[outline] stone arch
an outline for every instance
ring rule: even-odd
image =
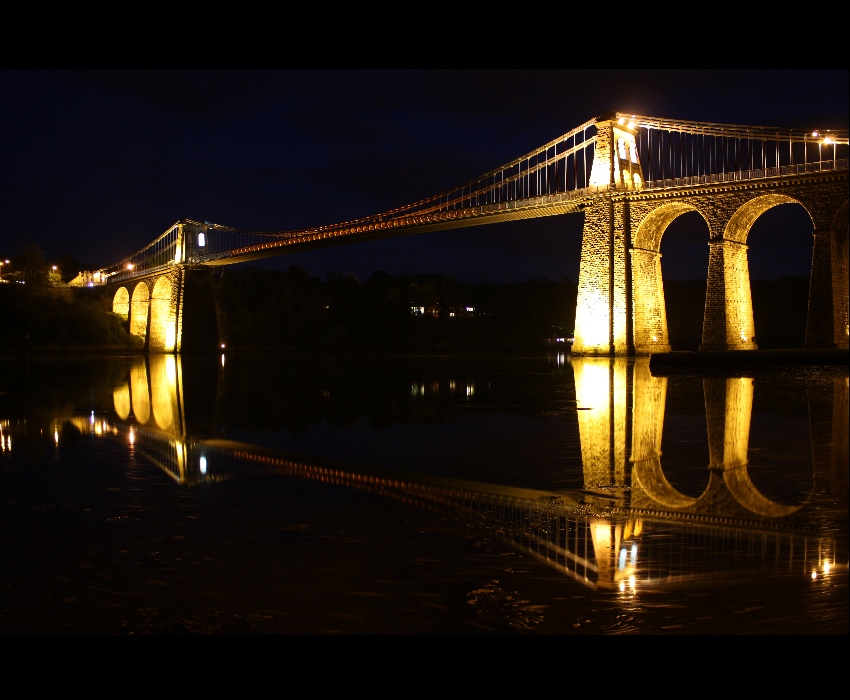
[[[756,220],[768,210],[782,204],[803,204],[797,200],[784,194],[772,193],[754,197],[742,205],[731,217],[725,228],[724,239],[739,244],[728,250],[727,263],[724,272],[727,343],[744,345],[744,349],[757,349],[757,331],[753,314],[751,281],[749,271],[749,235]]]
[[[635,354],[642,355],[670,351],[668,328],[662,276],[660,247],[662,236],[673,220],[685,213],[697,210],[691,203],[678,201],[668,203],[651,211],[638,225],[631,252],[633,315],[633,331]]]
[[[783,204],[799,204],[811,215],[801,201],[787,195],[776,193],[772,193],[757,196],[741,205],[729,220],[723,237],[728,240],[733,240],[742,244],[747,244],[750,230],[755,222],[763,213],[776,206]]]
[[[699,499],[683,494],[670,484],[665,475],[659,459],[634,465],[631,477],[630,487],[637,498],[633,497],[633,503],[645,508],[660,508],[674,511],[693,507]]]
[[[700,351],[745,350],[754,350],[758,348],[753,313],[747,242],[750,231],[757,218],[766,211],[780,204],[792,203],[803,204],[798,200],[780,193],[767,193],[747,199],[737,206],[723,223],[719,211],[709,218],[710,231],[721,231],[713,235],[709,241],[710,250],[705,313]]]
[[[117,314],[122,317],[124,321],[128,321],[130,310],[130,300],[129,293],[126,287],[122,286],[117,290],[113,299],[113,313]]]
[[[150,301],[150,294],[146,282],[139,282],[135,287],[133,291],[129,307],[130,325],[130,335],[146,340],[147,335]]]
[[[154,286],[151,296],[150,351],[174,352],[176,343],[176,335],[175,331],[176,313],[173,302],[173,292],[171,279],[166,276],[158,278]]]

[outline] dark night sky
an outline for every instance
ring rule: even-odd
[[[848,127],[848,68],[707,70],[503,69],[237,70],[0,69],[2,104],[2,208],[0,256],[10,258],[28,241],[40,244],[49,260],[64,253],[95,267],[109,265],[137,251],[183,217],[249,230],[280,231],[348,221],[427,197],[477,177],[609,110],[686,120],[813,129]],[[463,282],[510,282],[541,278],[577,280],[582,216],[573,215],[407,236],[283,256],[251,264],[284,269],[295,263],[322,279],[329,272],[355,273],[363,281],[376,269],[392,274],[440,272]],[[751,276],[766,279],[785,274],[808,274],[812,227],[801,207],[786,204],[767,214],[750,236]],[[674,223],[662,243],[664,277],[703,278],[708,254],[704,225],[689,214]]]

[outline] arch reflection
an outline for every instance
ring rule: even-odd
[[[754,379],[745,377],[703,379],[703,384],[710,462],[707,466],[704,492],[696,498],[683,494],[671,485],[664,472],[661,453],[667,385],[667,378],[653,376],[649,368],[649,358],[592,358],[577,357],[570,359],[574,372],[585,485],[590,492],[623,494],[628,490],[630,507],[649,511],[714,512],[718,509],[768,517],[784,517],[799,510],[800,506],[777,503],[761,494],[752,482],[747,469],[750,426],[753,407]]]
[[[709,455],[703,491],[698,497],[687,496],[673,487],[664,472],[662,446],[668,379],[651,375],[647,358],[572,358],[585,490],[571,493],[524,489],[436,476],[348,466],[292,456],[254,445],[211,438],[185,419],[207,381],[186,381],[180,355],[139,358],[112,395],[120,429],[133,447],[182,486],[212,484],[246,473],[271,473],[360,489],[419,507],[475,514],[475,520],[514,546],[587,587],[633,596],[651,587],[685,585],[696,580],[722,583],[792,571],[822,582],[834,569],[847,566],[847,542],[822,528],[813,499],[791,506],[773,501],[758,490],[748,475],[748,450],[755,391],[753,378],[707,378],[702,381]],[[830,438],[816,441],[831,448],[813,459],[816,480],[846,479],[847,429],[848,380],[836,378],[830,393],[819,392],[809,408],[813,430],[832,430]],[[133,412],[121,418],[129,404]],[[204,405],[214,404],[206,394]]]

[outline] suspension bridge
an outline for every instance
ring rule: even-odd
[[[661,269],[660,240],[673,219],[697,210],[708,226],[709,263],[701,351],[757,349],[747,257],[747,237],[756,218],[773,207],[792,202],[803,206],[813,221],[813,246],[805,347],[848,348],[848,130],[794,129],[675,120],[614,112],[596,117],[532,151],[455,188],[369,217],[305,229],[263,232],[241,230],[206,221],[179,220],[141,250],[106,268],[81,274],[73,283],[115,287],[113,306],[150,353],[212,350],[218,347],[209,273],[216,267],[345,243],[555,215],[584,215],[573,354],[595,356],[647,355],[670,350]]]

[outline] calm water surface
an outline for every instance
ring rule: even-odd
[[[554,353],[520,358],[396,357],[298,357],[281,355],[19,358],[0,359],[0,632],[7,635],[296,634],[604,635],[609,634],[848,634],[848,367],[761,370],[749,376],[685,373],[654,377],[646,360],[581,359]]]

